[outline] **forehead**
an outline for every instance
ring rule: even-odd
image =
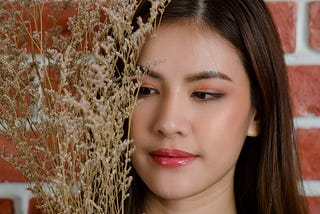
[[[236,53],[238,53],[238,49],[233,46],[230,42],[217,32],[214,28],[210,27],[203,23],[199,21],[195,21],[187,19],[178,20],[173,22],[166,22],[161,24],[159,28],[156,29],[154,33],[148,36],[144,49],[150,45],[151,42],[155,49],[157,45],[162,46],[166,44],[170,44],[171,48],[178,47],[179,44],[186,45],[186,42],[189,46],[192,45],[196,45],[198,46],[205,43],[215,40],[220,40],[216,43],[222,43],[227,46],[231,49]],[[207,48],[211,48],[208,45]]]
[[[246,75],[241,60],[237,51],[229,42],[216,32],[214,30],[204,27],[200,27],[189,22],[178,22],[161,25],[155,35],[149,36],[142,50],[138,63],[144,66],[147,66],[158,72],[163,72],[168,69],[176,74],[183,72],[200,72],[206,70],[215,70],[225,73],[229,76],[238,75],[236,74]]]

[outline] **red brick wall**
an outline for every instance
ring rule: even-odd
[[[303,0],[281,1],[269,0],[268,4],[279,30],[286,56],[292,96],[297,129],[301,164],[304,182],[308,199],[310,214],[320,214],[320,0]]]
[[[285,1],[267,0],[269,6],[279,30],[286,55],[286,59],[290,81],[297,130],[299,143],[302,170],[311,214],[320,214],[320,0],[291,0]],[[25,189],[26,187],[25,180],[22,175],[9,166],[4,160],[0,159],[0,214],[23,213],[39,213],[31,196]],[[0,147],[8,143],[0,134]]]

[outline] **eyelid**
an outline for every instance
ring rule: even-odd
[[[156,84],[151,83],[148,81],[143,81],[141,84],[140,88],[150,88],[155,89],[158,88],[154,85]]]
[[[221,92],[212,92],[204,90],[198,90],[194,92],[191,95],[191,97],[193,97],[198,100],[203,101],[209,101],[216,100],[221,98],[226,95],[225,94]]]
[[[143,85],[139,88],[138,92],[138,96],[140,97],[144,97],[151,96],[155,94],[159,94],[158,90],[155,88],[151,86],[147,86]]]

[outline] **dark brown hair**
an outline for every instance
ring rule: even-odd
[[[287,80],[286,67],[279,37],[271,16],[263,0],[172,0],[165,10],[160,23],[175,22],[185,19],[193,21],[195,25],[200,24],[210,28],[225,38],[237,49],[250,80],[252,102],[257,110],[257,119],[260,123],[260,134],[257,138],[247,137],[236,166],[234,181],[235,201],[238,214],[250,213],[261,214],[303,214],[307,212],[298,160],[297,147]],[[144,199],[143,194],[146,187],[133,170],[134,181],[130,191],[130,197],[127,201],[127,213],[141,213]],[[148,1],[143,1],[137,15],[147,19],[149,5]]]

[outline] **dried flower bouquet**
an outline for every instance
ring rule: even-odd
[[[14,147],[14,152],[8,152],[3,148],[1,156],[23,173],[30,183],[30,188],[44,213],[124,213],[124,204],[131,181],[130,173],[130,158],[132,151],[129,138],[130,115],[136,102],[135,93],[139,86],[139,81],[143,74],[136,63],[139,51],[146,37],[155,27],[157,14],[161,13],[168,2],[164,0],[150,1],[151,6],[149,19],[144,22],[138,18],[137,29],[132,28],[132,20],[140,1],[136,0],[114,1],[85,0],[61,2],[38,0],[28,0],[16,2],[0,0],[0,134],[6,136]],[[68,20],[68,32],[63,34],[59,25],[60,17],[56,14],[64,15],[74,13]],[[52,27],[45,26],[45,19],[51,19]]]

